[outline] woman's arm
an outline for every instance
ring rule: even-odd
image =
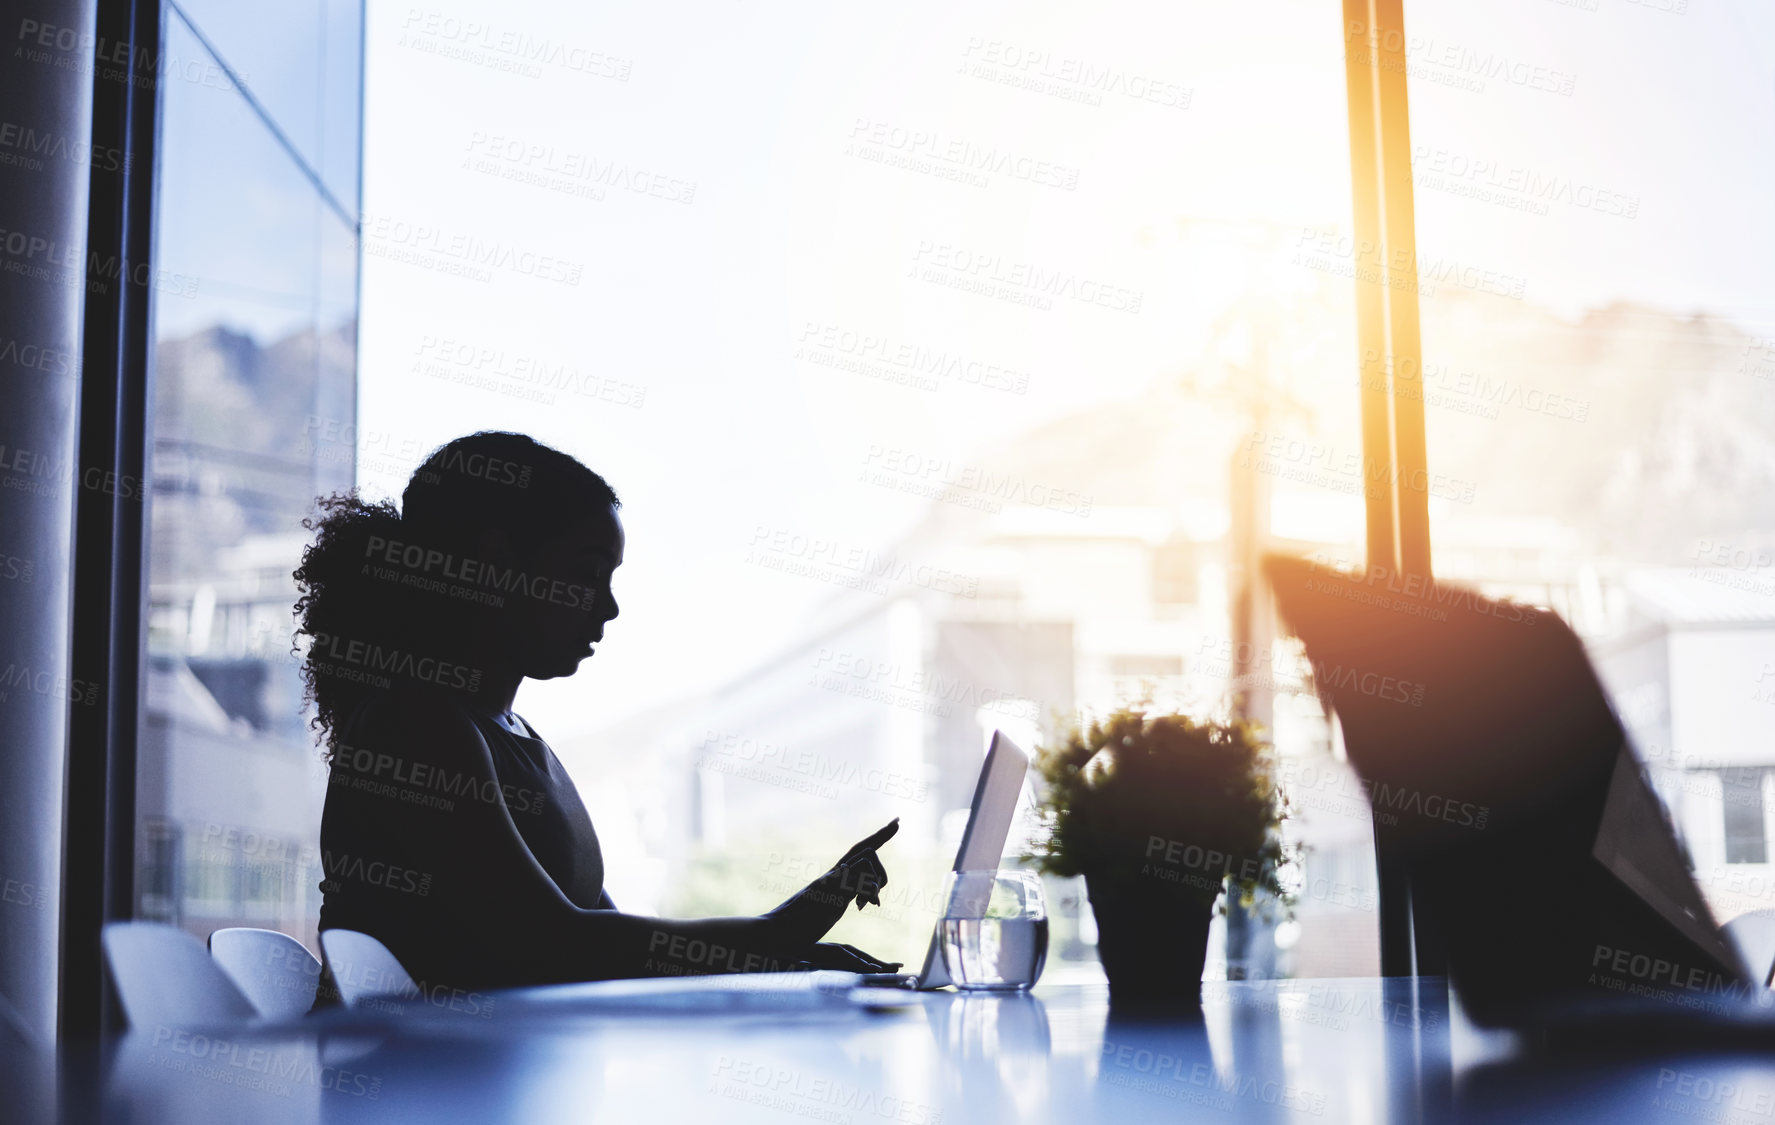
[[[354,741],[450,778],[449,790],[460,795],[448,809],[387,808],[390,819],[398,822],[415,863],[432,876],[429,898],[469,929],[467,947],[489,952],[495,963],[478,966],[476,976],[518,983],[781,969],[807,956],[807,950],[824,932],[817,919],[791,912],[763,916],[678,920],[623,914],[603,895],[597,909],[583,909],[568,899],[529,851],[502,798],[490,751],[476,726],[458,705],[379,708],[380,717]]]

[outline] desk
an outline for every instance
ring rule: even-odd
[[[1206,983],[1201,1017],[1145,1022],[1111,1016],[1103,986],[1045,985],[1031,995],[919,994],[913,1007],[893,1012],[595,1017],[559,1013],[540,1019],[512,1003],[475,1017],[432,1010],[370,1018],[342,1012],[290,1026],[204,1038],[136,1031],[106,1050],[102,1105],[79,1106],[80,1091],[62,1091],[69,1120],[96,1115],[139,1122],[543,1122],[826,1122],[961,1125],[990,1122],[1401,1122],[1422,1120],[1775,1123],[1775,1059],[1717,1054],[1558,1062],[1513,1058],[1509,1039],[1475,1033],[1450,1008],[1444,981],[1400,978]]]

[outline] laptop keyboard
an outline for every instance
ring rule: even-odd
[[[864,987],[875,987],[913,989],[917,988],[918,974],[902,973],[875,973],[861,975],[860,982]]]

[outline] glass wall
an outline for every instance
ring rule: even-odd
[[[1431,469],[1463,482],[1461,493],[1431,508],[1436,573],[1555,608],[1582,633],[1688,850],[1701,888],[1721,920],[1775,905],[1765,785],[1775,761],[1775,346],[1775,216],[1767,205],[1775,152],[1769,129],[1775,12],[1763,4],[1506,2],[1481,7],[1444,0],[1413,0],[1407,5],[1413,162],[1422,304],[1425,413]]]
[[[584,9],[536,0],[371,11],[349,4],[198,1],[171,9],[162,116],[149,691],[141,770],[141,914],[205,929],[245,921],[313,938],[321,776],[289,651],[290,578],[312,496],[354,483],[395,496],[426,449],[475,428],[520,429],[581,456],[623,493],[630,548],[608,641],[579,677],[526,687],[518,704],[572,769],[604,841],[611,894],[626,909],[693,915],[773,907],[889,816],[902,817],[884,909],[849,917],[833,938],[916,961],[989,731],[1040,744],[1062,717],[1135,699],[1226,714],[1236,698],[1274,734],[1306,853],[1297,922],[1218,940],[1214,972],[1357,976],[1377,969],[1368,802],[1310,691],[1305,663],[1264,621],[1235,619],[1240,561],[1259,545],[1359,562],[1363,522],[1352,279],[1368,266],[1352,241],[1341,12],[1317,0],[1262,0],[1213,14],[1156,3],[1078,13],[986,2],[849,13],[803,4],[682,19],[643,7]],[[1775,489],[1775,293],[1767,206],[1770,16],[1756,5],[1411,0],[1406,13],[1433,543],[1437,574],[1557,609],[1585,636],[1720,917],[1775,905]],[[1055,883],[1055,974],[1094,972],[1092,925],[1078,888]],[[378,114],[367,121],[362,415],[356,406],[359,108],[366,55]]]
[[[227,924],[280,929],[312,944],[319,903],[318,822],[326,780],[302,710],[300,678],[291,651],[292,571],[305,538],[301,523],[316,495],[352,487],[355,469],[350,452],[322,439],[355,423],[358,287],[357,250],[363,20],[361,4],[322,0],[280,4],[196,2],[166,5],[155,250],[163,279],[155,295],[151,467],[148,657],[138,773],[138,917],[178,923],[201,937]]]
[[[623,613],[577,677],[524,686],[517,704],[570,768],[600,833],[611,896],[625,909],[692,915],[770,909],[891,817],[900,816],[883,909],[851,914],[832,936],[896,960],[920,960],[990,730],[1034,746],[1065,716],[1139,698],[1226,715],[1235,689],[1270,726],[1304,795],[1293,830],[1312,840],[1298,924],[1233,943],[1230,972],[1350,975],[1375,969],[1373,862],[1366,806],[1310,693],[1304,660],[1230,613],[1238,563],[1252,544],[1348,553],[1362,542],[1353,298],[1335,235],[1351,214],[1339,9],[1318,0],[1263,0],[1209,11],[1154,1],[1103,9],[922,2],[869,11],[799,3],[752,11],[700,4],[695,21],[649,8],[521,2],[370,10],[366,188],[361,479],[373,494],[397,497],[418,456],[436,443],[484,426],[522,430],[579,455],[623,494],[629,557],[616,578]],[[1056,882],[1053,978],[1097,972],[1090,915],[1078,887]]]

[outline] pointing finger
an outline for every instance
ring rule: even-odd
[[[846,856],[847,860],[868,852],[871,852],[883,845],[897,833],[900,819],[896,817],[888,824],[854,846]]]

